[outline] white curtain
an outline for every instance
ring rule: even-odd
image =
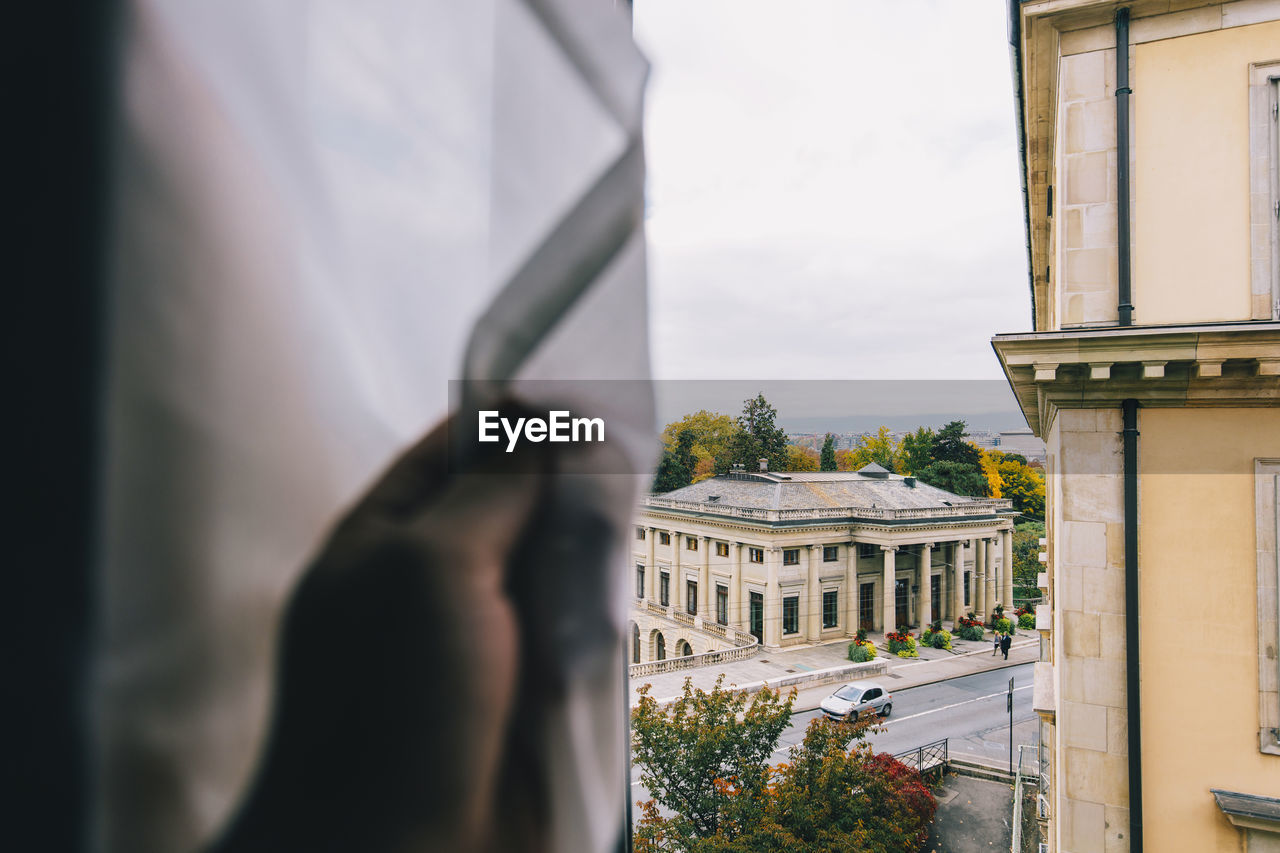
[[[225,823],[253,772],[265,732],[281,606],[329,526],[392,458],[448,412],[447,380],[535,378],[648,379],[640,119],[646,64],[631,40],[628,9],[609,0],[373,0],[363,3],[134,0],[126,4],[114,221],[103,536],[92,716],[97,752],[97,850],[131,852],[197,850]],[[548,736],[560,747],[554,773],[556,850],[606,850],[616,841],[626,790],[621,646],[607,684],[597,669],[583,670]],[[582,384],[584,404],[605,396],[636,472],[647,469],[653,423],[648,393]],[[611,618],[622,626],[622,542],[608,571]],[[612,515],[621,530],[640,480],[632,476]]]

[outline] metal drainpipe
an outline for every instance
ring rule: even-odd
[[[1123,429],[1123,460],[1125,584],[1126,678],[1130,830],[1129,849],[1132,853],[1141,853],[1143,834],[1140,695],[1139,690],[1139,634],[1138,543],[1137,416],[1138,400],[1128,399],[1122,403]]]
[[[1132,325],[1130,203],[1130,182],[1129,99],[1132,91],[1129,85],[1129,8],[1120,8],[1115,15],[1116,47],[1116,91],[1117,189],[1118,261],[1118,321],[1120,326]]]

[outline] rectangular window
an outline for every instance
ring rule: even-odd
[[[638,541],[642,541],[646,539],[645,529],[642,527],[636,527],[636,538]]]
[[[720,542],[716,542],[715,549],[716,556],[723,557],[727,557],[729,554],[729,547],[728,543]]]
[[[694,581],[687,581],[686,592],[686,611],[690,614],[696,614],[698,602],[698,584]]]
[[[686,537],[686,546],[687,550],[692,551],[698,551],[698,540],[694,537]]]
[[[753,591],[749,593],[749,619],[750,633],[756,638],[758,642],[763,642],[763,594]]]
[[[964,571],[964,607],[970,607],[970,579],[971,571]]]
[[[660,604],[665,607],[670,605],[670,577],[668,572],[664,571],[660,573]]]
[[[667,532],[659,532],[659,544],[664,545],[670,545],[670,534]]]
[[[645,565],[636,564],[636,592],[635,594],[637,598],[644,598],[645,594]]]
[[[875,557],[878,549],[878,546],[874,544],[862,543],[858,543],[858,552],[859,558],[866,559]]]
[[[799,561],[799,549],[783,549],[783,565],[798,565]]]
[[[784,634],[793,634],[798,633],[799,596],[788,596],[783,599],[783,622],[782,629]]]
[[[823,592],[823,628],[834,628],[838,626],[838,590],[828,590]]]
[[[716,606],[717,622],[722,625],[728,625],[728,590],[726,586],[720,585],[716,585]]]
[[[749,560],[753,563],[764,563],[764,550],[760,548],[753,548],[749,548]]]
[[[831,545],[823,547],[823,562],[836,562],[838,559],[838,554],[839,550],[838,546]]]

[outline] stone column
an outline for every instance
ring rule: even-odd
[[[1013,530],[1005,530],[1002,535],[1003,583],[1002,595],[1007,612],[1011,619],[1015,609],[1014,600],[1014,581],[1012,545]]]
[[[881,545],[884,555],[883,584],[882,631],[886,633],[896,630],[896,553],[897,549],[895,546]]]
[[[995,566],[995,544],[991,538],[984,539],[986,574],[986,585],[985,602],[989,615],[994,609],[995,605],[999,603],[996,571]]]
[[[984,541],[979,538],[970,540],[974,561],[974,566],[971,581],[971,596],[972,608],[979,619],[985,620],[986,611],[984,598],[985,592],[985,566],[984,562],[985,554]]]
[[[671,590],[671,600],[674,610],[678,612],[684,612],[685,608],[686,589],[681,564],[681,536],[678,530],[670,530],[672,554],[671,561],[672,562],[670,583],[675,588]]]
[[[952,616],[953,620],[957,620],[965,614],[964,599],[964,574],[965,554],[963,541],[957,540],[952,545]]]
[[[655,551],[656,536],[658,531],[653,527],[647,527],[646,532],[647,543],[646,566],[646,576],[645,583],[647,600],[657,602],[657,595],[659,570],[656,562]]]
[[[780,643],[782,614],[778,583],[780,552],[777,547],[769,547],[766,552],[766,585],[764,595],[764,645],[776,648]]]
[[[701,562],[699,576],[699,587],[698,591],[700,600],[698,607],[699,614],[705,622],[715,622],[714,597],[710,582],[710,560],[711,540],[710,536],[700,536],[698,541],[701,554]]]
[[[929,625],[932,620],[932,600],[931,577],[932,553],[933,543],[924,543],[921,548],[920,565],[919,625],[922,630]]]
[[[743,547],[742,543],[730,543],[730,570],[731,574],[728,595],[728,618],[729,624],[737,628],[745,629],[743,624],[741,587],[742,579],[742,557]]]
[[[808,603],[807,624],[807,639],[811,642],[819,642],[821,638],[821,592],[819,580],[819,561],[814,559],[814,546],[810,544],[805,546],[802,552],[805,556],[807,575],[807,593],[806,598]]]
[[[857,551],[857,542],[851,539],[847,547],[845,586],[846,594],[843,598],[843,606],[842,617],[846,636],[854,637],[858,628]]]

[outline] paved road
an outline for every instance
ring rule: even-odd
[[[891,717],[882,723],[882,730],[872,732],[867,738],[878,752],[898,753],[946,737],[952,754],[976,756],[995,763],[1007,762],[1009,749],[1009,721],[1005,697],[1009,679],[1014,677],[1014,745],[1020,744],[1036,742],[1036,723],[1031,704],[1033,664],[1025,664],[897,691],[893,689],[892,678],[878,678],[893,694]],[[805,711],[793,715],[792,724],[783,734],[775,757],[778,762],[786,760],[789,746],[800,741],[808,724],[821,711]],[[632,801],[649,799],[648,793],[639,782],[639,768],[632,767]]]

